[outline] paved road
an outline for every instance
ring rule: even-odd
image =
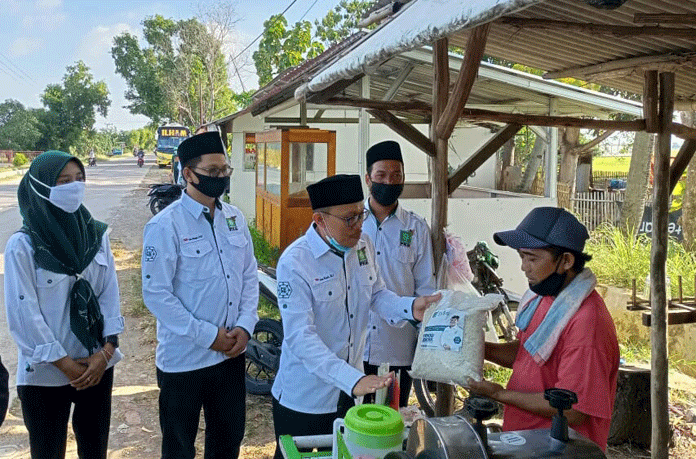
[[[85,204],[95,218],[110,224],[112,215],[125,195],[140,183],[147,171],[154,163],[154,156],[146,157],[145,167],[137,168],[136,159],[131,156],[124,157],[100,162],[97,167],[86,168],[87,182]],[[15,397],[14,384],[14,376],[16,371],[17,351],[8,330],[4,302],[4,265],[3,254],[6,243],[10,236],[21,227],[21,218],[18,210],[16,192],[20,178],[12,180],[0,183],[0,320],[0,355],[10,374],[11,396]]]

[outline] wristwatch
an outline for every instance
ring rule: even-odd
[[[118,348],[119,346],[119,344],[118,335],[110,335],[106,337],[105,342],[108,343],[112,344],[114,348]]]

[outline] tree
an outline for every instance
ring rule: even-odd
[[[137,130],[133,130],[128,133],[128,141],[127,143],[130,148],[135,148],[136,146],[141,149],[148,151],[154,150],[155,146],[155,133],[154,129],[145,127]]]
[[[41,138],[40,123],[32,111],[28,110],[19,102],[15,100],[8,99],[0,105],[0,150],[35,150],[37,143]]]
[[[579,155],[587,153],[608,137],[612,135],[615,131],[605,131],[601,134],[595,130],[596,137],[589,141],[583,142],[581,135],[580,128],[569,127],[559,128],[559,152],[561,155],[559,182],[569,185],[570,196],[574,196],[578,159]]]
[[[281,14],[274,15],[264,22],[264,31],[258,49],[253,55],[260,86],[264,86],[283,71],[299,64],[318,55],[332,44],[345,38],[354,32],[360,19],[369,9],[372,5],[372,1],[358,0],[343,0],[321,20],[316,20],[313,27],[309,21],[299,21],[290,29],[286,18]]]
[[[93,129],[97,113],[105,117],[111,102],[108,97],[109,93],[105,81],[95,82],[89,68],[81,60],[68,68],[62,84],[49,84],[40,99],[47,110],[40,112],[44,127],[44,136],[42,140],[50,148],[55,148],[67,151],[69,147],[78,141],[83,131]]]
[[[116,37],[111,51],[116,65],[116,71],[126,80],[127,88],[125,96],[130,103],[127,108],[134,114],[143,114],[152,120],[154,124],[160,124],[164,121],[174,121],[194,127],[235,110],[238,102],[228,83],[228,62],[223,51],[225,41],[230,34],[235,21],[231,5],[218,4],[215,9],[203,13],[205,24],[196,19],[176,21],[157,15],[143,20],[143,33],[146,44],[142,49],[136,37],[126,32]]]
[[[644,210],[646,198],[646,190],[648,186],[651,159],[653,147],[653,142],[654,136],[646,132],[640,131],[635,133],[632,151],[626,190],[621,211],[619,229],[627,234],[635,234],[639,227]]]

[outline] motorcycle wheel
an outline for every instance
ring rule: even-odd
[[[427,417],[433,417],[435,414],[435,409],[437,398],[437,394],[436,387],[437,383],[430,381],[419,379],[413,379],[413,389],[421,409],[425,413]],[[463,409],[464,407],[465,400],[468,395],[467,391],[463,388],[455,385],[454,390],[454,401],[453,412],[455,413]]]
[[[152,199],[150,202],[150,209],[153,215],[155,215],[165,208],[167,207],[168,203],[164,201],[161,199]]]
[[[251,360],[247,352],[246,363],[246,389],[248,394],[263,395],[267,395],[271,393],[271,389],[278,369],[268,362]],[[283,329],[281,323],[273,319],[260,319],[256,325],[254,332],[251,339],[270,346],[277,354],[272,357],[274,361],[279,358],[281,350],[281,346],[283,338]]]

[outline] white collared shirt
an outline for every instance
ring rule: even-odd
[[[257,265],[250,233],[245,218],[237,208],[225,203],[214,211],[213,227],[204,214],[210,210],[184,193],[180,198],[150,220],[144,230],[142,264],[142,286],[145,305],[157,319],[157,337],[156,366],[164,372],[183,372],[207,367],[223,362],[227,358],[223,353],[209,349],[217,337],[219,327],[230,329],[239,326],[252,335],[257,321],[258,289]]]
[[[430,230],[425,220],[412,212],[405,210],[400,204],[380,225],[371,211],[368,198],[365,202],[365,208],[369,212],[362,228],[364,233],[368,235],[374,244],[377,263],[387,288],[400,296],[421,296],[433,294],[436,290],[435,286],[434,265]],[[376,314],[371,313],[364,356],[364,360],[373,365],[385,363],[395,366],[408,366],[412,363],[416,346],[418,331],[412,324],[405,323],[397,327],[391,325]]]
[[[413,297],[400,297],[386,289],[374,260],[374,247],[364,234],[355,247],[342,257],[333,252],[319,234],[314,226],[310,226],[306,234],[298,239],[285,250],[279,261],[277,269],[279,308],[282,316],[284,335],[279,369],[272,390],[273,396],[286,408],[305,413],[322,414],[336,412],[340,391],[350,395],[356,383],[363,377],[362,360],[369,313],[371,309],[395,324],[406,319],[413,319],[412,310]]]
[[[9,328],[18,348],[17,385],[56,386],[68,385],[71,380],[52,363],[68,355],[74,359],[89,357],[89,352],[70,329],[70,292],[76,280],[74,276],[56,273],[37,267],[34,260],[34,252],[29,235],[18,231],[8,239],[5,250],[4,263],[5,268],[4,283],[5,303]],[[81,274],[90,284],[98,300],[104,319],[103,336],[116,335],[123,331],[124,319],[120,312],[120,299],[114,260],[107,235],[105,234],[99,251],[89,265]],[[108,368],[120,361],[123,356],[118,348],[108,363]]]

